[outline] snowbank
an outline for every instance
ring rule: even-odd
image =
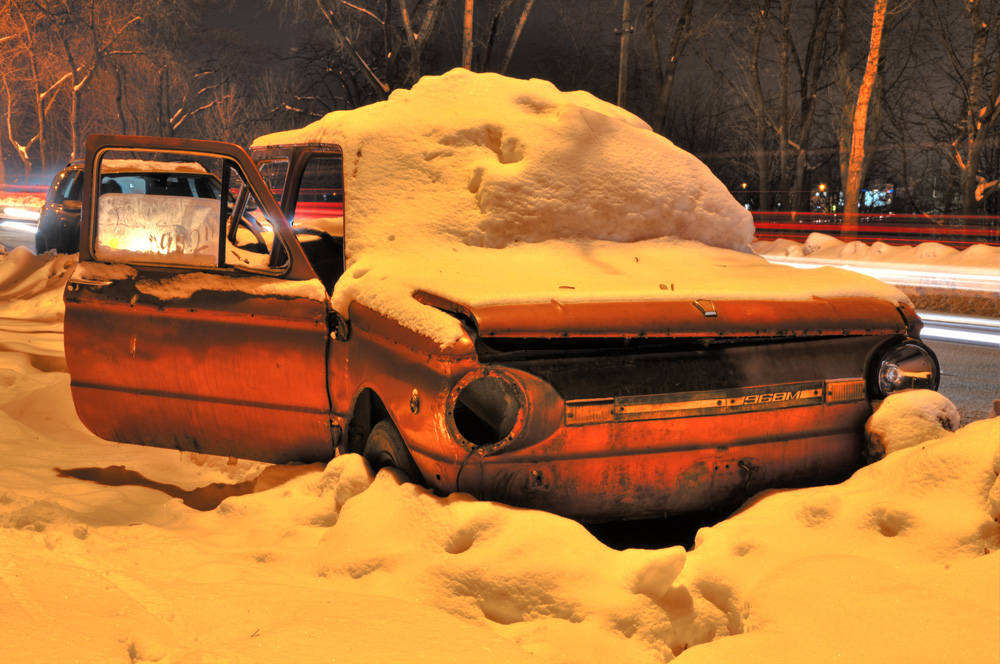
[[[958,428],[954,407],[937,393],[907,392],[886,400],[869,424],[893,453],[837,486],[761,494],[734,517],[700,532],[695,550],[612,551],[571,520],[456,495],[439,498],[383,472],[375,478],[358,455],[344,455],[325,466],[280,466],[105,442],[88,433],[74,414],[67,373],[38,371],[41,352],[61,353],[62,291],[75,257],[34,255],[19,248],[0,260],[0,552],[0,613],[5,616],[0,661],[71,662],[85,652],[89,661],[220,661],[259,662],[316,660],[491,663],[498,661],[585,664],[612,661],[658,664],[672,659],[718,661],[997,661],[999,616],[1000,417]],[[59,343],[38,343],[45,331]]]
[[[349,111],[337,111],[302,129],[261,137],[255,146],[318,142],[339,144],[344,150],[346,235],[349,268],[332,293],[334,306],[345,317],[352,301],[360,302],[447,346],[463,334],[457,320],[411,299],[418,289],[470,306],[527,302],[573,302],[743,297],[797,300],[840,295],[873,295],[896,301],[906,300],[902,293],[869,280],[836,273],[806,276],[770,266],[745,251],[753,235],[752,218],[700,161],[655,133],[640,119],[585,92],[561,92],[544,80],[520,80],[458,69],[441,76],[424,77],[410,90],[395,90],[387,101]]]
[[[0,350],[14,350],[26,353],[35,360],[51,368],[64,366],[62,323],[64,315],[63,290],[76,264],[76,256],[46,254],[36,257],[28,248],[18,247],[6,255],[0,255]]]
[[[977,244],[961,250],[940,243],[928,242],[915,245],[892,245],[882,242],[875,242],[870,245],[860,241],[847,242],[826,234],[813,232],[801,243],[787,239],[779,239],[753,242],[750,246],[755,253],[762,256],[794,259],[807,258],[814,260],[836,261],[842,264],[890,264],[896,268],[907,268],[919,271],[925,270],[928,265],[946,266],[960,273],[996,275],[1000,269],[1000,246]]]
[[[694,550],[612,551],[576,523],[553,515],[475,500],[464,494],[438,498],[384,471],[374,478],[359,455],[344,455],[325,465],[286,467],[104,442],[87,433],[73,413],[67,374],[38,372],[21,353],[0,353],[0,575],[4,638],[0,640],[0,661],[87,661],[141,662],[222,661],[243,663],[284,661],[509,662],[657,664],[668,661],[870,661],[957,661],[988,664],[997,661],[1000,617],[1000,486],[1000,419],[977,422],[949,435],[939,427],[926,440],[859,471],[842,485],[761,494],[730,519],[700,532]]]
[[[922,243],[915,246],[876,242],[869,246],[861,241],[845,242],[829,235],[813,232],[801,243],[786,239],[753,242],[752,250],[772,262],[789,264],[799,267],[837,266],[869,275],[899,288],[918,309],[991,318],[1000,318],[1000,247],[978,244],[960,250],[938,243]]]

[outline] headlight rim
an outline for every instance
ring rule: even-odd
[[[874,361],[870,364],[867,378],[868,392],[870,401],[880,401],[895,393],[913,389],[928,389],[937,391],[940,385],[940,365],[936,354],[920,338],[908,337],[889,342],[882,347],[875,355]],[[898,353],[909,349],[916,349],[928,363],[931,375],[926,385],[913,385],[894,387],[884,385],[887,366],[899,367],[895,364],[887,361],[894,353]]]
[[[507,449],[520,439],[528,426],[530,405],[527,395],[527,390],[512,372],[496,366],[480,366],[466,373],[451,389],[446,400],[445,421],[449,433],[453,440],[468,452],[484,456],[489,456]],[[470,440],[460,431],[455,419],[455,409],[462,392],[475,381],[492,377],[501,381],[514,397],[518,410],[513,426],[507,435],[499,441],[484,444],[476,443]]]

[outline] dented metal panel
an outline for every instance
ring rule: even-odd
[[[332,454],[324,356],[327,337],[324,303],[301,298],[285,298],[229,292],[202,291],[185,300],[162,300],[138,291],[129,278],[100,287],[71,284],[66,294],[66,344],[74,401],[82,421],[101,438],[273,461],[324,459]],[[143,272],[147,280],[171,275]]]
[[[525,507],[549,510],[584,520],[647,517],[703,509],[733,507],[764,488],[797,486],[841,481],[858,467],[864,421],[872,412],[866,401],[830,406],[819,404],[802,408],[713,415],[682,420],[663,419],[567,427],[548,440],[507,455],[471,459],[461,476],[459,490]]]

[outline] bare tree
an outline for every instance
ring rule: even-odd
[[[139,46],[134,43],[127,46],[126,39],[132,35],[134,25],[143,18],[134,12],[139,6],[131,3],[119,3],[112,0],[89,0],[87,6],[71,5],[61,2],[40,2],[32,9],[43,15],[43,26],[53,31],[64,59],[63,72],[53,85],[53,89],[65,83],[69,102],[70,158],[75,159],[82,144],[79,128],[80,124],[80,100],[86,88],[93,80],[95,72],[105,59],[115,55],[139,53]]]
[[[663,133],[666,115],[680,58],[693,34],[692,17],[695,4],[694,0],[685,0],[674,6],[671,15],[673,28],[665,59],[661,56],[657,34],[657,21],[663,15],[666,3],[661,0],[646,0],[644,29],[650,44],[651,60],[656,86],[656,101],[653,111],[651,125],[656,132]]]
[[[965,31],[960,22],[955,20],[956,12],[949,12],[950,5],[933,3],[932,21],[945,57],[941,60],[950,68],[950,81],[955,85],[961,100],[958,119],[952,120],[953,133],[949,153],[957,169],[963,214],[971,215],[976,213],[985,194],[996,188],[997,173],[982,175],[981,162],[983,150],[991,136],[995,136],[1000,126],[1000,35],[997,30],[997,23],[1000,19],[1000,5],[980,0],[963,1],[965,15]]]
[[[858,215],[866,146],[865,140],[870,101],[875,93],[880,61],[884,53],[883,34],[888,6],[888,0],[874,0],[870,46],[864,76],[860,86],[853,114],[852,130],[846,178],[844,182],[845,202],[842,235],[851,238],[857,235]]]
[[[37,149],[43,169],[46,165],[47,151],[47,114],[56,97],[56,87],[45,84],[44,76],[50,64],[46,49],[37,38],[37,17],[18,2],[9,2],[3,14],[5,63],[0,69],[6,106],[6,136],[22,163],[26,174],[30,174],[32,166],[30,153]]]

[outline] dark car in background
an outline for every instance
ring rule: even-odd
[[[219,200],[221,193],[221,184],[217,178],[196,162],[164,162],[121,159],[107,162],[101,178],[101,193],[148,194],[212,199]],[[82,206],[83,174],[83,159],[71,162],[55,176],[47,194],[45,203],[41,210],[35,241],[36,253],[40,254],[52,249],[60,253],[76,253],[79,249],[80,223]]]

